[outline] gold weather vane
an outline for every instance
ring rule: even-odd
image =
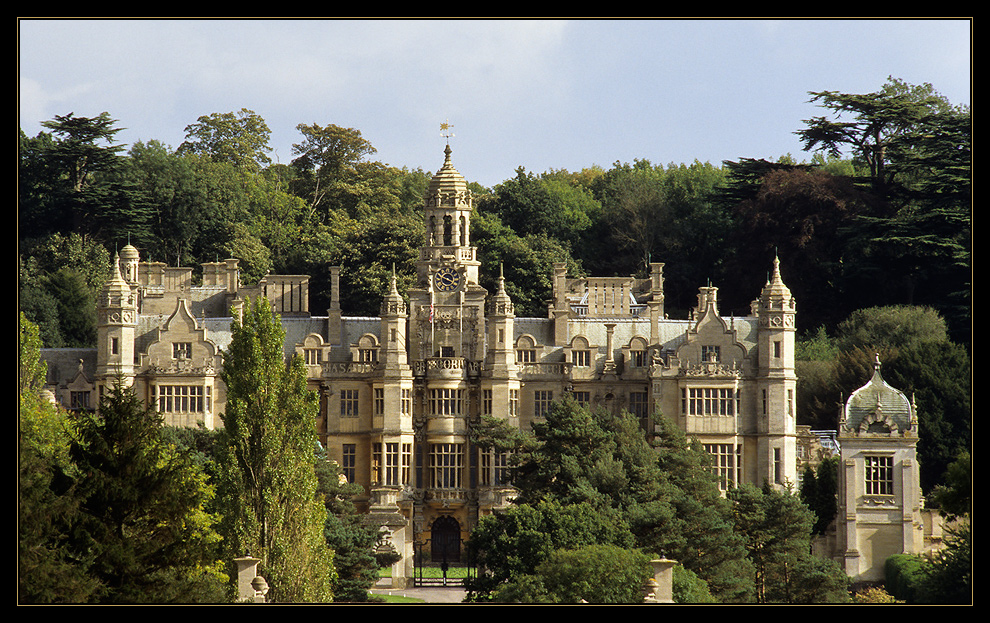
[[[446,120],[441,123],[441,136],[445,138],[448,144],[450,138],[454,137],[454,134],[449,130],[454,126]]]

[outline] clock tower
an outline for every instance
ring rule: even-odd
[[[472,195],[464,178],[451,164],[451,149],[448,143],[445,149],[445,162],[433,177],[424,200],[424,240],[417,263],[417,286],[409,291],[410,305],[410,360],[424,362],[430,358],[456,358],[476,363],[484,358],[484,307],[487,291],[478,284],[480,263],[477,259],[477,250],[470,242],[470,220],[473,209]]]
[[[443,166],[431,179],[424,201],[424,240],[416,263],[417,277],[415,286],[408,290],[409,310],[408,359],[412,372],[412,425],[415,442],[413,464],[423,466],[417,485],[423,488],[422,500],[413,511],[416,525],[428,535],[434,560],[445,559],[449,555],[459,555],[460,543],[478,516],[478,502],[472,494],[472,470],[477,452],[470,442],[470,430],[482,407],[481,377],[485,355],[487,290],[478,283],[480,261],[470,241],[470,220],[473,210],[472,195],[465,180],[451,163],[451,148],[447,144]]]

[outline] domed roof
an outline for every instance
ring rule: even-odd
[[[861,433],[887,433],[904,432],[912,429],[914,409],[911,402],[904,393],[889,385],[880,374],[879,354],[874,365],[875,371],[869,382],[851,394],[846,403],[844,429]]]
[[[470,206],[470,192],[467,187],[467,183],[463,176],[455,169],[451,162],[451,150],[448,144],[445,149],[445,160],[443,165],[432,178],[429,184],[427,196],[433,198],[440,198],[436,205],[453,205],[454,201],[466,203]]]
[[[139,259],[139,253],[137,249],[131,244],[127,244],[121,249],[119,254],[121,259],[127,260],[130,259]]]

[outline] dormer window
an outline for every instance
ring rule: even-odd
[[[647,351],[643,350],[631,350],[629,353],[631,367],[639,368],[646,367],[648,362],[647,355]]]
[[[360,361],[364,363],[373,363],[377,362],[378,358],[378,349],[365,348],[359,350],[360,356]]]
[[[536,363],[536,353],[535,349],[517,349],[517,363]]]
[[[536,363],[538,359],[537,354],[537,345],[531,336],[526,335],[520,338],[516,343],[516,362],[523,364]]]
[[[318,348],[308,348],[304,349],[305,361],[307,365],[320,365],[322,362],[322,349]]]

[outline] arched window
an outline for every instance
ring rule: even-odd
[[[451,216],[447,215],[444,218],[443,242],[444,246],[448,246],[452,245],[453,227]]]

